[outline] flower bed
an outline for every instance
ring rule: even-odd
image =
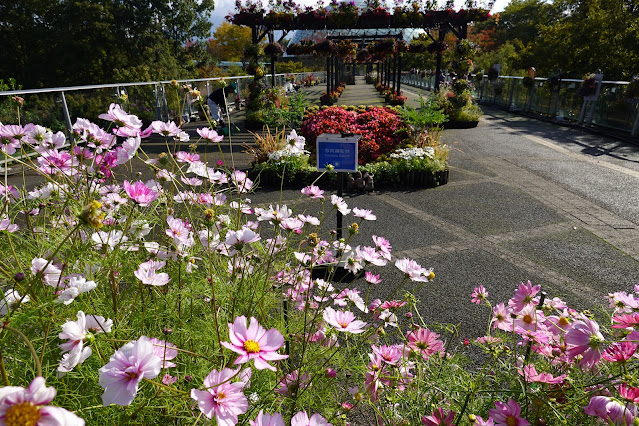
[[[359,163],[363,164],[374,160],[380,156],[391,151],[401,143],[406,134],[403,130],[405,126],[398,116],[396,111],[385,107],[348,108],[338,107],[330,107],[317,110],[310,110],[301,127],[301,134],[307,138],[312,153],[317,136],[323,133],[353,133],[362,135],[359,141]]]

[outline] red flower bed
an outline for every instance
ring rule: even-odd
[[[359,141],[359,164],[365,164],[376,159],[381,155],[392,151],[407,137],[406,126],[396,112],[386,107],[368,107],[364,110],[348,111],[342,107],[328,107],[328,108],[312,113],[304,120],[301,130],[301,134],[306,137],[308,147],[314,149],[317,136],[323,133],[353,133],[362,135]]]

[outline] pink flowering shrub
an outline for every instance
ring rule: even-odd
[[[370,107],[348,110],[342,107],[329,107],[309,114],[302,123],[301,134],[307,138],[308,146],[313,149],[317,136],[323,133],[353,133],[362,135],[359,141],[359,164],[365,164],[376,159],[381,155],[391,152],[407,137],[406,126],[394,110],[384,107]]]
[[[103,118],[113,124],[106,130],[83,118],[75,122],[74,150],[64,149],[63,136],[36,125],[0,125],[0,149],[17,152],[29,148],[40,155],[29,166],[46,179],[25,189],[2,183],[0,194],[6,213],[0,233],[3,285],[0,301],[0,378],[0,424],[193,424],[207,420],[218,425],[463,425],[596,424],[635,425],[638,417],[639,288],[609,295],[610,314],[596,316],[575,310],[562,300],[545,295],[538,284],[520,283],[508,301],[492,301],[489,286],[478,285],[465,301],[486,318],[486,335],[461,337],[455,327],[421,315],[415,291],[438,285],[433,268],[394,254],[391,242],[382,236],[360,239],[359,229],[374,220],[388,220],[312,185],[301,190],[302,205],[315,202],[321,212],[318,216],[280,204],[253,206],[250,200],[254,184],[243,171],[207,163],[196,147],[220,139],[213,129],[198,129],[199,139],[190,140],[176,123],[157,123],[143,130],[136,118],[113,106]],[[355,112],[331,107],[322,111],[324,120],[308,126],[344,129],[356,125],[381,134],[395,114],[382,108]],[[147,156],[142,141],[152,132],[175,148],[171,155]],[[352,222],[338,241],[321,220],[339,211]],[[373,296],[389,286],[394,290],[385,301]],[[131,167],[146,171],[148,176],[132,176]],[[342,259],[344,269],[333,266]]]

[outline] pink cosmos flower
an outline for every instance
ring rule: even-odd
[[[563,382],[567,374],[565,374],[555,377],[551,374],[546,372],[538,373],[537,372],[533,364],[529,364],[518,370],[520,375],[522,375],[527,382],[534,382],[552,384],[559,384]]]
[[[111,319],[104,320],[104,317],[95,315],[87,315],[82,311],[77,311],[77,321],[69,321],[62,325],[62,331],[58,336],[60,340],[65,340],[67,341],[58,345],[62,351],[63,355],[57,370],[59,377],[71,371],[89,357],[92,353],[92,349],[84,344],[88,340],[92,333],[96,334],[104,332],[110,332],[113,324]]]
[[[349,209],[347,204],[342,197],[338,197],[337,195],[331,195],[331,204],[343,215],[348,215],[351,211],[351,209]]]
[[[166,123],[161,121],[154,121],[150,124],[153,129],[153,133],[157,133],[167,137],[172,136],[170,137],[176,136],[181,132],[180,128],[172,121]]]
[[[177,377],[172,376],[168,373],[164,375],[162,379],[162,383],[168,386],[172,385],[173,384],[177,381]]]
[[[247,320],[245,316],[240,316],[235,319],[234,324],[229,324],[229,337],[230,343],[226,342],[220,342],[223,346],[241,355],[235,360],[234,364],[242,364],[254,359],[256,368],[260,370],[265,369],[276,371],[275,367],[270,365],[267,361],[275,361],[288,358],[288,355],[281,355],[276,352],[284,343],[284,339],[281,333],[276,329],[271,329],[267,331],[259,325],[257,319],[251,317],[249,326],[247,328]]]
[[[116,149],[117,162],[118,166],[124,164],[133,158],[136,154],[141,144],[141,139],[139,135],[127,138],[125,142],[123,142],[122,146]]]
[[[411,349],[421,354],[424,359],[428,359],[431,355],[445,351],[444,350],[444,345],[443,341],[439,340],[439,335],[426,328],[421,328],[421,327],[416,330],[411,331],[408,335],[408,344]]]
[[[191,153],[183,151],[180,151],[175,154],[176,161],[182,163],[194,163],[200,160],[200,155],[196,153]]]
[[[395,261],[395,265],[400,271],[404,272],[405,276],[412,281],[425,282],[429,282],[429,279],[435,278],[432,269],[427,269],[422,267],[413,260],[406,258]]]
[[[157,270],[165,266],[167,262],[163,261],[157,261],[152,259],[139,265],[139,268],[133,273],[143,284],[155,286],[162,286],[167,284],[172,280],[167,273],[157,273]]]
[[[249,420],[250,426],[286,426],[280,413],[276,413],[272,415],[263,413],[263,410],[261,410],[255,420]]]
[[[223,140],[223,136],[218,135],[216,131],[209,128],[198,128],[196,131],[202,138],[209,142],[219,142]]]
[[[13,386],[0,387],[0,424],[7,425],[25,425],[34,426],[57,425],[80,426],[84,425],[85,421],[74,414],[63,408],[45,405],[52,401],[56,395],[56,390],[52,387],[46,387],[44,377],[36,377],[26,389],[21,387]]]
[[[366,246],[361,249],[359,245],[356,248],[356,256],[367,263],[372,264],[378,266],[384,266],[387,264],[387,260],[383,257],[382,257],[380,253],[375,250],[375,248]]]
[[[328,306],[324,311],[323,316],[324,319],[327,324],[342,332],[348,332],[356,334],[364,332],[365,330],[366,323],[356,319],[355,315],[349,311],[336,311]]]
[[[381,279],[379,274],[376,275],[369,271],[365,271],[365,280],[370,284],[378,284],[382,282],[382,279]]]
[[[354,216],[363,219],[363,220],[372,221],[376,220],[376,216],[373,214],[371,210],[361,209],[360,209],[356,207],[352,210]]]
[[[471,295],[472,298],[471,301],[476,304],[481,304],[482,301],[488,298],[488,293],[483,285],[479,285],[481,286],[476,287]]]
[[[75,157],[65,151],[51,150],[37,158],[38,163],[40,163],[38,170],[45,174],[50,175],[62,174],[68,176],[75,176],[78,172],[77,167],[79,163]]]
[[[618,315],[613,316],[612,320],[616,323],[612,325],[612,328],[622,329],[627,328],[635,328],[639,326],[639,312],[634,312],[634,313]]]
[[[387,239],[373,235],[372,238],[378,251],[381,253],[382,257],[386,258],[389,262],[391,259],[391,247],[390,243]]]
[[[231,173],[230,178],[231,182],[236,186],[238,193],[246,193],[250,191],[253,185],[253,181],[247,177],[247,173],[237,170],[236,170]]]
[[[618,362],[622,363],[627,361],[634,356],[637,351],[638,345],[634,343],[627,341],[621,342],[615,342],[604,351],[602,355],[603,358],[610,362]]]
[[[370,345],[373,353],[368,355],[373,359],[373,355],[378,356],[386,363],[391,365],[395,365],[403,358],[404,352],[403,346],[399,345],[390,345],[392,346],[383,345],[379,347],[375,345]]]
[[[226,235],[225,243],[227,250],[226,254],[229,256],[232,256],[243,249],[245,245],[258,241],[261,239],[260,235],[256,233],[252,230],[246,227],[244,227],[237,231],[228,231]]]
[[[124,406],[131,404],[137,393],[139,383],[145,378],[150,379],[157,377],[161,370],[162,360],[154,353],[153,345],[148,337],[142,336],[138,340],[127,343],[114,353],[107,364],[99,369],[99,383],[105,390],[102,396],[104,407],[113,404]]]
[[[489,419],[485,420],[480,416],[475,416],[475,420],[472,426],[494,426],[494,422],[492,418],[487,418]]]
[[[300,411],[291,419],[291,426],[333,426],[326,419],[319,414],[314,414],[309,418],[306,412]]]
[[[59,286],[61,281],[61,274],[62,272],[60,268],[51,262],[46,259],[40,258],[33,258],[32,263],[31,270],[34,275],[40,274],[45,284],[51,286],[55,288]]]
[[[505,307],[504,303],[500,303],[493,308],[493,316],[492,320],[493,324],[492,329],[498,328],[505,331],[513,331],[513,321],[510,315],[510,310]]]
[[[627,383],[622,383],[624,384],[619,385],[619,393],[622,398],[627,401],[634,403],[639,403],[639,387],[634,387],[628,386]]]
[[[170,361],[175,358],[178,354],[177,346],[169,342],[155,338],[151,338],[150,340],[153,345],[153,351],[163,362],[162,368],[169,368],[174,367],[177,365]]]
[[[540,285],[533,286],[529,280],[527,283],[528,284],[520,283],[518,288],[515,293],[512,299],[509,300],[509,306],[514,310],[512,311],[518,312],[522,310],[524,306],[528,305],[533,303],[534,296],[538,293],[540,289]]]
[[[298,370],[295,370],[291,373],[286,375],[279,380],[279,385],[275,390],[279,394],[292,398],[296,398],[299,392],[311,386],[311,375],[308,373],[303,373],[300,375]]]
[[[323,194],[325,192],[318,187],[314,185],[311,185],[306,187],[301,190],[301,193],[308,196],[313,199],[322,199],[324,198]]]
[[[496,409],[489,409],[489,416],[493,419],[495,426],[527,426],[531,424],[520,416],[521,410],[517,402],[511,399],[506,403],[499,401],[495,402]]]
[[[429,426],[453,426],[454,417],[456,413],[450,409],[447,413],[443,408],[439,407],[431,413],[431,415],[422,417],[422,425]]]
[[[233,426],[237,424],[239,415],[245,413],[248,408],[248,401],[242,390],[245,385],[242,381],[231,383],[232,378],[240,371],[226,368],[221,371],[213,370],[204,380],[204,386],[205,390],[191,389],[191,398],[197,401],[200,410],[207,418],[212,419],[215,415],[218,426]]]
[[[141,181],[137,181],[132,184],[126,179],[123,184],[123,187],[129,197],[135,201],[143,207],[146,207],[158,197],[157,193],[148,187]]]
[[[590,416],[595,416],[600,418],[607,422],[611,422],[616,425],[623,424],[628,426],[632,425],[634,419],[637,415],[637,407],[633,404],[625,404],[613,398],[605,396],[595,396],[591,398],[588,406],[584,407],[584,412]]]
[[[0,317],[6,315],[10,309],[14,309],[17,302],[25,303],[29,301],[30,297],[26,294],[23,298],[16,290],[8,289],[4,292],[4,296],[0,298]]]
[[[591,368],[597,364],[601,357],[601,353],[600,348],[605,339],[599,330],[599,326],[595,321],[585,318],[582,320],[574,322],[567,332],[565,338],[568,349],[567,354],[572,357],[579,355],[583,355],[582,359],[579,361],[579,365],[585,368]]]

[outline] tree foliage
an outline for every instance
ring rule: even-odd
[[[639,71],[639,3],[635,0],[555,0],[551,2],[540,0],[512,0],[504,11],[485,23],[479,24],[471,28],[471,38],[481,45],[483,52],[475,64],[481,69],[496,63],[502,64],[502,72],[519,73],[532,66],[536,68],[539,75],[547,75],[560,68],[566,76],[578,78],[587,73],[600,69],[607,79],[628,80]]]
[[[224,21],[215,31],[212,38],[208,40],[208,52],[218,61],[238,61],[247,62],[245,51],[248,46],[252,44],[251,29],[247,27],[235,25]]]
[[[0,38],[3,42],[3,52],[0,64],[0,78],[14,77],[27,88],[77,84],[108,83],[134,75],[145,75],[155,79],[182,76],[192,72],[193,56],[183,45],[190,39],[208,37],[210,29],[209,15],[213,8],[213,0],[4,0],[0,5]]]

